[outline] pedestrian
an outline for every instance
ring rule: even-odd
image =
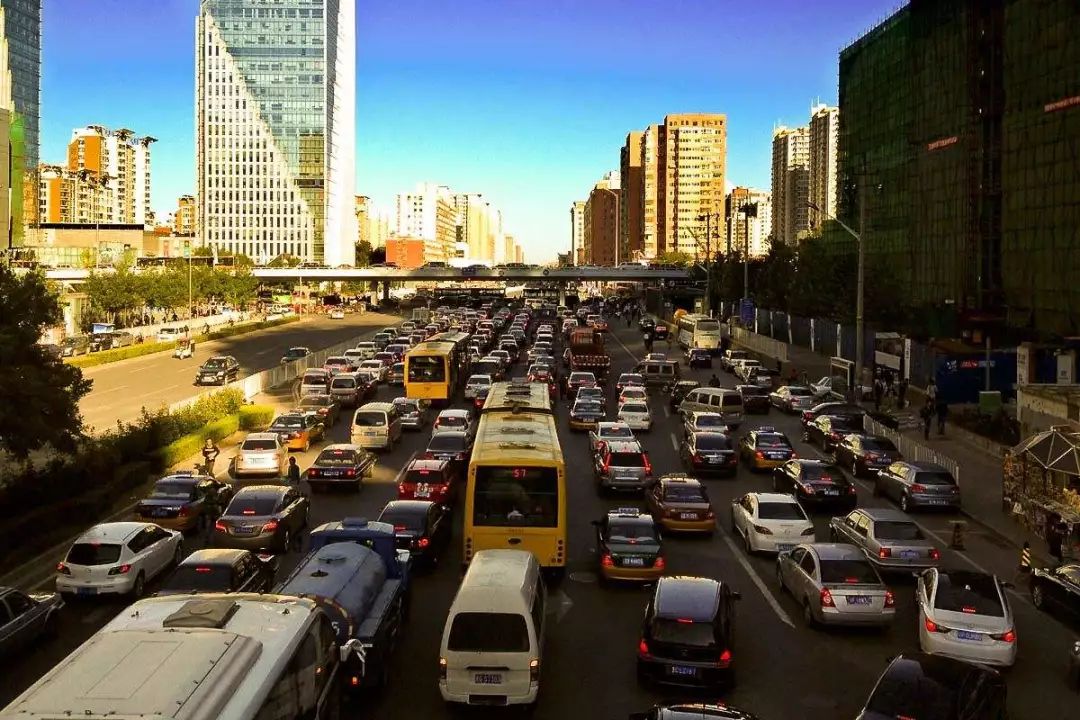
[[[201,452],[203,456],[204,460],[203,472],[211,477],[215,477],[214,472],[214,465],[216,460],[220,453],[220,449],[216,444],[212,438],[208,437],[205,441]]]
[[[708,382],[709,387],[716,388],[720,388],[720,381],[717,375],[714,372]]]
[[[936,403],[938,390],[935,381],[931,379],[926,389],[926,395],[928,402],[932,403]]]
[[[206,493],[203,508],[204,508],[201,520],[208,544],[211,539],[212,539],[216,523],[220,516],[223,510],[220,503],[219,491],[216,489],[212,489]]]
[[[882,400],[884,393],[884,385],[880,377],[874,380],[873,391],[875,407],[875,411],[880,411]]]
[[[792,366],[788,375],[788,385],[797,385],[798,379],[798,372],[796,367]]]
[[[287,478],[287,484],[301,490],[301,473],[295,457],[290,457],[289,459],[286,478]]]
[[[920,412],[920,416],[923,421],[924,437],[925,440],[929,440],[931,426],[933,415],[933,407],[930,401],[928,399]]]
[[[898,408],[903,409],[905,406],[905,400],[908,387],[908,381],[906,377],[899,381],[897,389]]]
[[[1063,543],[1065,535],[1062,526],[1064,523],[1060,519],[1048,521],[1046,532],[1046,538],[1050,555],[1057,560],[1058,565],[1063,562]]]
[[[1031,547],[1029,542],[1025,541],[1022,546],[1018,568],[1012,582],[1015,586],[1020,579],[1029,579],[1032,571],[1031,558]]]
[[[626,318],[626,324],[629,329],[632,325],[632,314],[628,314]]]
[[[947,403],[943,400],[942,400],[937,403],[936,411],[938,423],[938,433],[943,436],[945,433],[945,426],[947,417],[949,412]]]

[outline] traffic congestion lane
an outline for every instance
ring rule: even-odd
[[[117,421],[132,421],[138,417],[142,408],[174,403],[197,394],[208,388],[195,386],[193,381],[197,368],[210,357],[217,355],[234,355],[241,364],[241,377],[276,366],[286,348],[296,345],[318,350],[399,322],[401,318],[377,313],[347,314],[344,320],[331,320],[325,316],[214,341],[198,343],[193,358],[175,359],[171,353],[163,352],[85,369],[84,375],[94,381],[92,389],[81,401],[80,407],[86,427],[101,429],[114,427]]]

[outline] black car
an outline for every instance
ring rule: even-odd
[[[637,674],[639,682],[707,688],[732,685],[734,681],[734,661],[732,645],[734,640],[735,602],[741,596],[724,583],[708,578],[679,576],[662,578],[657,582],[643,620],[637,654]]]
[[[689,392],[700,387],[700,382],[692,380],[680,380],[666,387],[664,390],[670,394],[669,405],[672,410],[675,410]]]
[[[739,392],[742,398],[744,412],[750,414],[767,414],[771,411],[770,394],[770,389],[755,385],[745,384],[737,385],[735,389]]]
[[[248,550],[234,549],[202,549],[192,553],[175,568],[157,595],[242,592],[267,593],[272,589],[278,565],[276,557],[267,555],[259,556]]]
[[[452,521],[450,513],[444,506],[436,502],[420,500],[394,500],[387,503],[377,520],[394,526],[397,548],[409,550],[412,555],[430,566],[435,566],[450,537]]]
[[[1031,592],[1032,602],[1037,608],[1080,621],[1080,563],[1068,563],[1052,569],[1046,568],[1033,569],[1031,581]]]
[[[758,720],[757,716],[725,704],[680,703],[671,705],[658,705],[643,713],[633,713],[629,714],[629,720]]]
[[[817,404],[809,410],[803,412],[801,416],[801,424],[805,427],[820,415],[829,415],[850,418],[859,418],[861,427],[861,417],[867,414],[865,409],[858,405],[846,402],[838,401],[831,401],[823,403]]]
[[[207,359],[195,374],[194,385],[224,385],[239,378],[238,377],[240,366],[237,360],[231,356],[218,356]]]
[[[29,594],[13,588],[0,587],[0,658],[10,658],[21,652],[34,648],[41,636],[53,630],[57,619],[57,612],[65,604],[58,593]]]
[[[712,356],[708,350],[701,348],[689,348],[686,352],[685,361],[689,368],[699,367],[712,368]]]
[[[667,325],[663,323],[656,323],[652,328],[654,340],[666,340],[669,333],[669,329]]]
[[[901,458],[900,452],[892,441],[884,437],[859,434],[848,434],[834,448],[836,463],[849,470],[855,478],[876,473]]]
[[[447,460],[459,471],[463,470],[468,461],[472,447],[473,437],[469,432],[454,430],[438,432],[432,435],[425,453],[427,459]]]
[[[308,482],[313,492],[337,486],[348,486],[354,491],[360,491],[364,477],[369,476],[376,464],[375,455],[358,446],[347,444],[332,444],[322,450],[306,473]]]
[[[804,440],[808,442],[820,445],[825,452],[833,451],[838,444],[848,435],[859,434],[863,431],[861,419],[857,420],[843,416],[820,415],[806,425]]]
[[[309,502],[297,489],[278,485],[256,485],[243,488],[237,492],[220,518],[216,522],[211,544],[216,547],[285,552],[308,524]]]
[[[679,447],[684,467],[695,475],[719,475],[732,476],[736,474],[738,466],[738,452],[730,437],[723,433],[706,431],[696,431],[688,434]]]
[[[941,656],[918,653],[904,653],[893,659],[878,680],[857,720],[894,720],[901,718],[944,720],[1006,720],[1006,682],[997,670]]]
[[[834,465],[822,461],[805,459],[793,459],[773,471],[773,492],[787,492],[793,494],[800,503],[805,506],[818,506],[841,507],[849,511],[857,505],[856,489],[853,483]]]

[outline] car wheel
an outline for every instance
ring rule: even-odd
[[[291,535],[290,530],[286,529],[283,534],[281,544],[280,542],[279,548],[280,552],[287,553],[291,546]]]
[[[803,618],[807,627],[813,628],[817,626],[817,622],[813,614],[809,598],[804,599],[803,608]]]
[[[910,503],[909,498],[906,492],[900,497],[900,509],[905,512],[905,513],[909,511]]]
[[[748,555],[755,555],[755,550],[752,543],[749,530],[748,529],[744,535],[744,543],[745,549]]]
[[[1036,584],[1032,587],[1031,594],[1032,604],[1038,609],[1043,610],[1045,603],[1045,596],[1041,585]]]
[[[137,576],[129,596],[133,599],[138,599],[143,596],[145,588],[145,579],[144,574],[140,571]]]

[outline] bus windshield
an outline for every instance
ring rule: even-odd
[[[473,517],[473,523],[478,526],[503,526],[558,527],[558,474],[555,467],[503,467],[481,466],[476,468]]]
[[[446,372],[444,358],[440,356],[410,356],[408,360],[408,380],[411,382],[430,383],[446,381]]]
[[[701,320],[696,325],[696,332],[714,333],[719,331],[719,323],[714,320]]]

